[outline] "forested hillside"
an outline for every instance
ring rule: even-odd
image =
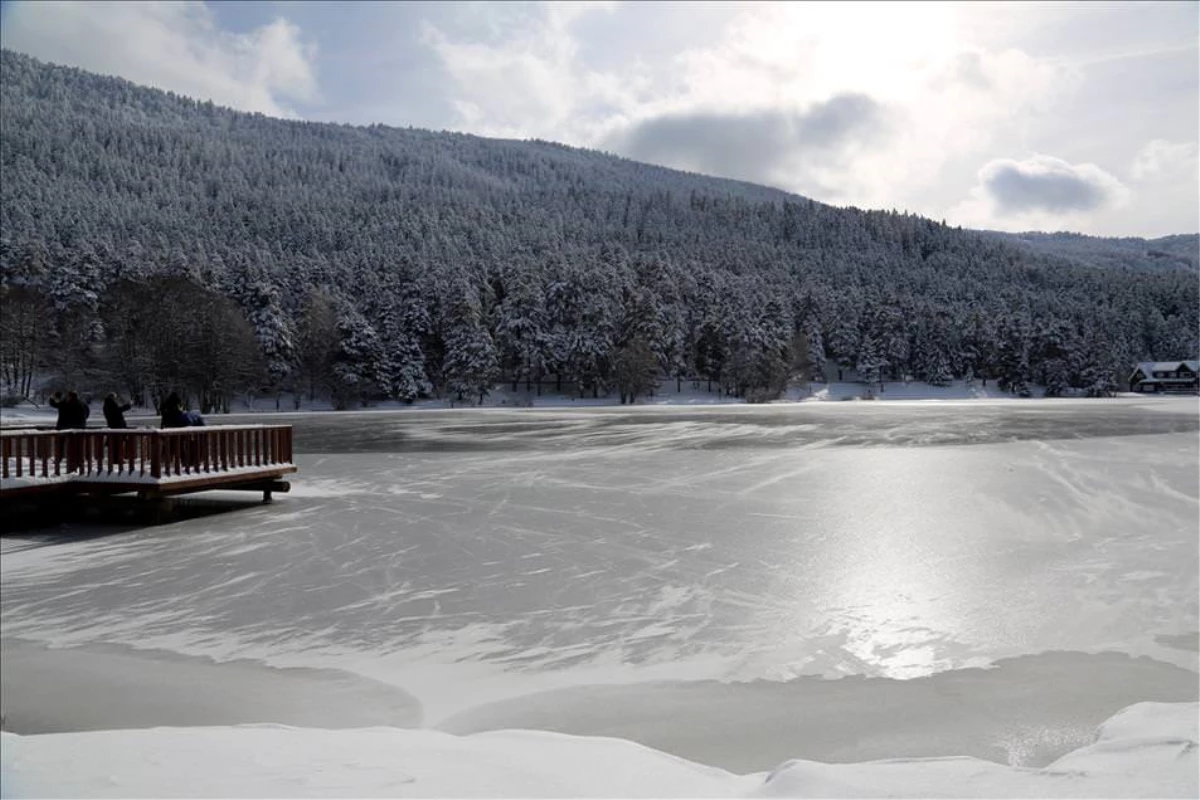
[[[0,275],[3,288],[2,367],[8,393],[28,394],[35,372],[81,386],[111,387],[148,399],[178,387],[212,408],[235,393],[297,391],[334,397],[341,405],[381,397],[410,399],[431,393],[477,400],[496,381],[554,380],[578,392],[640,395],[655,376],[701,377],[731,393],[764,399],[834,360],[875,379],[908,377],[938,383],[969,375],[992,377],[1017,392],[1033,381],[1056,393],[1073,386],[1103,392],[1138,359],[1196,357],[1199,301],[1195,272],[1174,267],[1151,271],[1107,263],[1100,269],[912,215],[831,207],[763,187],[688,174],[549,143],[504,141],[417,130],[294,122],[241,113],[4,51],[0,55]]]
[[[1200,272],[1200,234],[1174,235],[1149,240],[1135,237],[1115,238],[1096,237],[1064,232],[1049,233],[1031,232],[1015,234],[992,232],[995,236],[1028,248],[1036,252],[1060,256],[1081,264],[1100,267],[1126,267],[1152,270],[1180,268]]]

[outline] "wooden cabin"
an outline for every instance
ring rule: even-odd
[[[1151,393],[1196,393],[1200,387],[1197,376],[1200,371],[1200,361],[1188,361],[1156,362],[1142,362],[1137,364],[1129,379],[1129,388],[1130,392]]]

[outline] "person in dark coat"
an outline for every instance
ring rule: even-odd
[[[56,429],[61,430],[86,428],[86,422],[90,414],[90,407],[80,399],[76,391],[71,390],[64,399],[58,391],[48,399],[49,405],[58,410],[58,417],[56,423]]]
[[[189,423],[183,408],[182,400],[176,392],[171,392],[163,402],[161,406],[162,422],[162,428],[175,428],[188,427]]]
[[[130,410],[132,406],[129,402],[122,404],[115,393],[109,393],[105,399],[103,406],[103,411],[106,421],[107,427],[111,429],[124,429],[128,427],[124,416],[124,412]]]

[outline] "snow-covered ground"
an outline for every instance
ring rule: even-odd
[[[571,736],[535,731],[499,731],[459,737],[435,731],[376,728],[335,731],[268,725],[231,727],[181,728],[26,736],[2,735],[4,790],[7,797],[652,797],[951,797],[1083,797],[1195,797],[1197,792],[1197,703],[1142,704],[1124,710],[1101,726],[1095,742],[1068,754],[1043,769],[1013,768],[971,758],[897,759],[859,764],[830,764],[794,759],[771,771],[741,776],[690,762],[621,739]]]
[[[192,502],[184,519],[149,530],[74,526],[2,542],[3,712],[16,733],[270,722],[313,728],[419,727],[424,731],[294,732],[238,729],[215,737],[261,736],[237,769],[259,765],[268,784],[289,772],[271,737],[329,752],[329,772],[306,771],[290,793],[524,794],[539,774],[554,794],[692,794],[872,794],[886,787],[905,795],[1094,795],[1105,770],[1133,770],[1118,794],[1195,795],[1194,733],[1180,733],[1171,715],[1196,714],[1200,457],[1196,398],[804,404],[759,407],[431,411],[295,415],[298,474],[292,493],[265,507],[222,495]],[[707,771],[622,743],[667,775],[716,776],[710,790],[674,777],[625,786],[534,756],[542,745],[578,748],[579,762],[602,764],[598,743],[545,735],[476,735],[515,728],[622,738],[747,778]],[[1094,741],[1097,725],[1142,701],[1191,704],[1138,723],[1138,736],[1178,743],[1179,760],[1160,742],[1136,751],[1191,768],[1192,784],[1157,778],[1131,745],[1102,744],[1074,779],[1037,772]],[[364,783],[335,765],[401,742],[438,763],[420,785],[375,783],[414,775],[412,762],[383,765],[363,757]],[[177,749],[207,751],[213,733],[161,730],[161,772],[132,761],[119,774],[166,781]],[[81,749],[56,734],[5,742],[6,753],[23,753],[29,794],[42,772],[36,747]],[[883,758],[921,759],[967,755],[996,765],[963,761],[837,766]],[[121,781],[107,792],[152,793],[163,784]],[[764,773],[793,757],[824,763],[795,765],[764,786]],[[475,773],[496,789],[454,784],[451,773]],[[529,747],[530,766],[505,747]]]

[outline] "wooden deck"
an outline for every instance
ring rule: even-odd
[[[262,491],[267,502],[274,492],[287,492],[291,486],[282,477],[298,470],[292,461],[292,428],[286,425],[255,425],[162,429],[92,429],[65,431],[0,431],[0,497],[6,500],[88,494],[116,494],[137,492],[140,497],[154,498],[213,489]]]

